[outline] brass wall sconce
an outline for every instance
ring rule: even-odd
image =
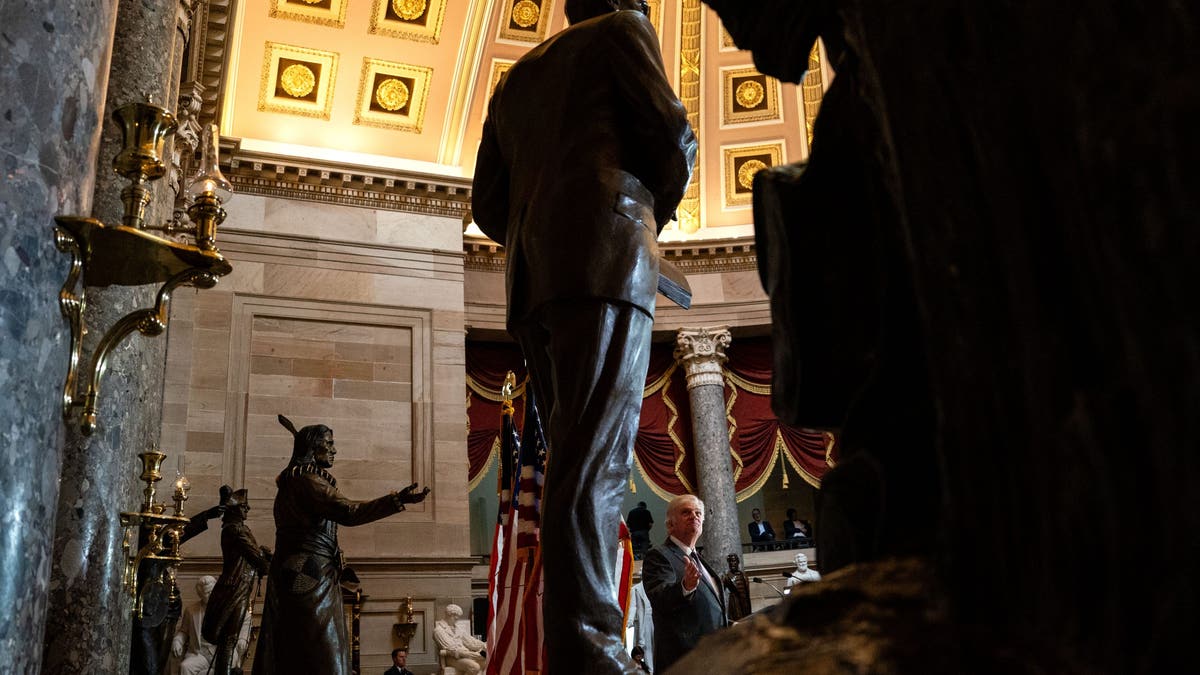
[[[78,415],[81,432],[88,436],[96,430],[100,387],[112,351],[134,330],[150,338],[166,330],[172,291],[183,285],[209,289],[233,269],[215,246],[216,229],[226,216],[221,204],[231,196],[233,190],[218,168],[217,157],[218,140],[214,124],[205,135],[200,169],[187,184],[192,203],[187,212],[193,227],[171,223],[156,227],[145,226],[145,210],[152,197],[148,184],[166,174],[163,152],[164,141],[176,130],[175,117],[166,109],[139,101],[122,107],[113,114],[123,133],[123,149],[113,161],[114,171],[131,182],[122,192],[124,214],[120,225],[107,225],[95,219],[79,216],[56,216],[54,232],[57,249],[72,255],[72,264],[60,294],[60,308],[71,329],[71,352],[63,396],[63,417],[68,424]],[[137,286],[160,283],[154,307],[135,311],[119,319],[100,339],[85,375],[87,385],[80,394],[78,379],[83,344],[86,286]],[[192,234],[195,244],[176,241],[168,237],[180,233]],[[152,235],[148,230],[158,230],[169,236]]]
[[[138,454],[142,464],[140,479],[146,483],[143,501],[138,512],[121,512],[120,520],[125,532],[123,547],[126,561],[123,577],[125,588],[135,600],[134,610],[139,620],[164,612],[177,593],[175,578],[177,566],[182,560],[180,548],[183,529],[190,521],[184,514],[184,505],[191,485],[185,476],[179,476],[174,483],[173,501],[174,505],[173,513],[166,513],[166,505],[156,501],[156,484],[162,479],[161,464],[166,455],[155,449]],[[138,570],[144,560],[162,561],[163,565],[153,571],[158,575],[145,579],[138,589]],[[134,528],[141,528],[144,543],[134,552],[131,544]]]
[[[409,649],[410,643],[415,634],[417,626],[414,620],[413,602],[411,597],[407,597],[399,604],[399,614],[402,622],[394,624],[394,630],[399,642],[397,646],[406,650]]]

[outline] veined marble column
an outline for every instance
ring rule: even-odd
[[[725,570],[725,557],[732,553],[741,554],[740,536],[724,392],[724,380],[720,365],[726,360],[724,350],[731,342],[730,332],[724,326],[715,328],[681,329],[677,332],[675,358],[685,366],[691,411],[698,495],[706,507],[704,530],[698,545],[704,546],[704,556],[716,569]]]
[[[124,560],[119,512],[135,510],[140,501],[138,453],[159,442],[166,335],[150,338],[133,333],[111,355],[99,403],[98,427],[93,436],[82,435],[75,420],[67,426],[51,579],[51,591],[44,648],[43,672],[52,675],[83,673],[128,673],[132,624],[132,600],[122,584]],[[93,216],[109,224],[119,223],[123,212],[119,194],[128,182],[115,174],[111,164],[121,147],[121,132],[110,116],[121,105],[151,97],[153,103],[174,111],[188,21],[196,0],[140,0],[119,2],[99,153],[96,162]],[[129,287],[114,286],[106,288],[88,287],[84,320],[90,331],[84,340],[84,358],[89,361],[102,334],[128,312],[154,305],[155,286]],[[171,217],[173,198],[167,178],[151,183],[152,197],[145,222],[156,225]],[[170,456],[163,467],[168,472],[181,449],[162,448]]]
[[[0,387],[5,400],[0,409],[0,611],[0,673],[38,673],[42,662],[41,644],[46,622],[53,535],[59,496],[59,471],[63,444],[62,388],[69,357],[69,332],[58,307],[58,294],[68,271],[70,258],[56,249],[52,232],[54,214],[83,213],[90,209],[99,130],[117,0],[5,0],[0,5],[0,172]]]

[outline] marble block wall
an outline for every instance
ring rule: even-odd
[[[421,625],[409,664],[433,665],[432,622],[448,602],[471,605],[466,446],[463,259],[460,220],[254,195],[235,195],[217,242],[235,269],[212,291],[180,293],[173,308],[168,347],[162,443],[169,472],[179,464],[192,483],[191,513],[215,503],[221,483],[250,489],[250,525],[261,545],[273,546],[274,479],[290,458],[292,437],[275,419],[282,412],[298,426],[320,423],[332,427],[339,452],[332,470],[345,497],[368,500],[416,481],[434,490],[426,502],[377,523],[339,530],[340,543],[369,597],[362,616],[363,669],[387,669],[400,598],[413,597]],[[215,528],[189,542],[180,585],[189,597],[196,576],[219,571],[219,538]]]

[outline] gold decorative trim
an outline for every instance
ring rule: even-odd
[[[360,78],[353,124],[418,133],[422,131],[429,86],[433,72],[432,68],[368,58],[364,58]],[[400,101],[401,87],[404,94],[404,101]]]
[[[765,396],[771,395],[772,389],[771,385],[759,385],[742,378],[726,368],[722,370],[726,378],[732,385],[756,395]]]
[[[781,86],[779,81],[762,74],[752,67],[729,67],[721,69],[722,93],[721,126],[782,121],[781,94]]]
[[[725,207],[744,207],[752,204],[752,184],[753,176],[758,170],[781,165],[784,161],[784,140],[769,143],[749,145],[722,146],[723,162],[723,203]]]
[[[523,43],[538,43],[545,39],[550,21],[554,14],[554,0],[505,0],[499,22],[498,39]]]
[[[269,15],[272,18],[317,24],[338,29],[344,28],[346,11],[349,0],[329,0],[329,7],[316,6],[317,2],[309,2],[305,0],[304,4],[282,0],[270,0]]]
[[[719,51],[724,52],[728,52],[739,51],[732,37],[724,26],[718,20],[719,42]]]
[[[469,375],[466,375],[467,384],[471,391],[477,395],[489,401],[503,403],[504,398],[500,390],[494,390],[486,388],[480,383]],[[528,376],[513,390],[513,398],[519,398],[524,396],[529,379]]]
[[[822,78],[821,51],[821,44],[819,39],[813,46],[808,59],[808,70],[801,84],[803,100],[806,139],[809,148],[811,149],[814,125],[824,93],[824,86]]]
[[[646,485],[650,488],[652,492],[664,501],[668,502],[676,496],[659,487],[647,474],[635,452],[634,454],[634,462],[637,469]]]
[[[777,429],[776,433],[777,439],[776,446],[781,454],[786,458],[787,462],[800,476],[803,480],[816,489],[820,489],[821,485],[820,479],[812,475],[802,468],[792,457],[787,448],[786,442],[783,440],[781,431]]]
[[[339,54],[335,53],[267,41],[265,47],[258,103],[258,111],[283,113],[326,120],[330,119]],[[303,70],[309,71],[305,77]],[[308,77],[314,82],[308,83]]]
[[[700,120],[700,73],[702,53],[702,29],[701,25],[702,11],[700,0],[682,0],[680,11],[680,98],[686,109],[689,122],[702,148]],[[702,202],[700,193],[701,173],[701,162],[698,154],[691,180],[677,209],[679,229],[686,233],[695,233],[700,229],[702,222]]]
[[[374,34],[397,38],[427,44],[439,44],[445,14],[446,0],[374,0],[368,32]]]
[[[515,60],[507,59],[493,58],[491,62],[487,94],[484,105],[482,107],[481,120],[486,120],[488,109],[487,101],[489,101],[496,87],[503,76],[505,75],[515,62]]]
[[[695,494],[695,490],[682,473],[681,466],[686,456],[687,452],[674,428],[679,416],[677,408],[668,395],[669,387],[663,386],[661,390],[661,397],[670,413],[667,426],[668,434],[677,449],[678,453],[674,468],[674,473],[689,494]]]
[[[649,10],[649,14],[648,18],[659,37],[660,43],[662,38],[662,0],[646,0]]]
[[[733,474],[733,482],[735,486],[744,468],[744,462],[738,453],[734,451],[732,442],[737,433],[737,422],[731,413],[738,396],[737,390],[730,381],[726,377],[726,382],[729,386],[731,393],[726,403],[725,411],[728,424],[728,435],[730,442],[730,453],[736,465]]]

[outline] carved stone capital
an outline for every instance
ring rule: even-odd
[[[724,350],[731,342],[731,335],[726,325],[713,328],[681,329],[677,332],[674,356],[676,360],[684,365],[689,390],[699,386],[712,385],[723,386],[723,378],[720,365],[727,359]]]

